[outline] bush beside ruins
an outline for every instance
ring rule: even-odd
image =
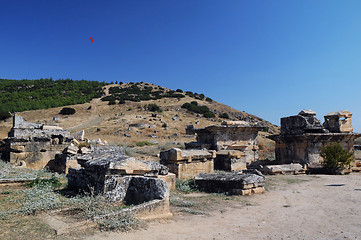
[[[336,173],[346,168],[347,167],[349,167],[353,159],[353,152],[349,151],[348,151],[342,147],[340,143],[336,142],[333,142],[328,144],[321,147],[321,152],[320,154],[323,159],[322,163],[321,161],[322,166],[326,169],[331,173]]]

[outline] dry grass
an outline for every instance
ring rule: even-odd
[[[199,128],[221,123],[224,119],[217,117],[214,119],[208,119],[200,117],[193,113],[189,113],[180,107],[186,102],[196,101],[195,99],[187,96],[179,100],[168,98],[138,102],[128,102],[124,104],[108,105],[107,102],[103,102],[98,99],[94,99],[89,103],[68,106],[76,110],[76,114],[69,116],[59,116],[58,114],[62,107],[42,110],[27,111],[20,113],[27,121],[34,122],[39,122],[49,124],[57,124],[65,128],[73,131],[86,130],[86,138],[95,139],[100,138],[109,142],[120,144],[126,143],[131,144],[141,141],[149,141],[156,140],[160,143],[171,141],[189,142],[195,140],[195,138],[184,138],[186,125],[193,124],[200,122],[194,127]],[[238,112],[235,109],[215,101],[211,103],[206,101],[196,100],[199,104],[208,106],[211,109],[221,112]],[[160,117],[152,117],[152,113],[144,110],[143,105],[151,103],[157,104],[164,110]],[[6,136],[11,127],[11,121],[1,123],[0,132],[0,136]],[[140,128],[129,128],[130,123],[142,123],[150,124],[152,127]],[[256,117],[246,113],[242,112],[243,115],[256,119]],[[54,115],[61,118],[57,121],[53,120]],[[178,116],[178,120],[174,121],[171,117]],[[167,131],[163,126],[164,122],[168,127]],[[156,138],[148,137],[155,134]],[[131,137],[123,135],[128,133]],[[150,86],[156,87],[156,85],[150,84]],[[87,110],[89,106],[93,107],[89,110]],[[179,133],[179,136],[172,136]],[[110,84],[107,88],[111,87]]]

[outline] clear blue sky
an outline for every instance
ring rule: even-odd
[[[355,131],[361,131],[361,1],[303,0],[247,0],[180,0],[82,1],[52,0],[36,1],[0,0],[0,78],[15,79],[36,79],[44,77],[96,80],[100,81],[149,82],[174,89],[180,88],[200,93],[233,107],[256,115],[278,125],[280,117],[295,115],[302,109],[312,109],[318,113],[318,118],[323,120],[323,115],[332,111],[347,109],[354,113],[353,120]],[[93,37],[94,43],[88,38]]]

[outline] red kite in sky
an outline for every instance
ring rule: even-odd
[[[93,42],[92,36],[91,38],[90,36],[90,40]]]

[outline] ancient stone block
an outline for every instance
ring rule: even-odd
[[[216,153],[216,157],[214,161],[214,165],[215,169],[229,171],[236,171],[243,170],[247,169],[246,158],[245,159],[246,154],[243,152],[236,150],[221,150]]]
[[[198,174],[202,172],[214,172],[214,165],[213,160],[215,157],[215,151],[201,150],[183,150],[176,148],[160,152],[161,163],[168,167],[170,172],[176,174],[177,178],[186,179],[193,177]]]
[[[274,165],[268,165],[263,167],[262,170],[263,173],[272,175],[281,174],[301,174],[306,172],[306,169],[300,164],[295,163],[297,164],[290,163],[292,164]]]
[[[325,119],[324,126],[327,129],[331,132],[345,132],[343,133],[351,132],[353,131],[352,120],[351,121],[352,113],[346,110],[342,111],[333,112],[329,113],[324,116]]]
[[[261,175],[250,173],[243,173],[245,174],[237,173],[201,173],[195,177],[195,182],[198,188],[203,191],[210,192],[226,192],[230,194],[238,194],[247,195],[254,193],[262,192],[259,188],[263,188],[265,184],[265,177]]]
[[[186,143],[186,149],[202,149],[204,148],[217,151],[224,150],[237,150],[243,152],[244,156],[243,157],[247,163],[249,163],[258,160],[258,143],[256,139],[258,132],[262,130],[266,130],[265,128],[259,125],[253,125],[247,122],[243,121],[225,121],[220,125],[215,125],[202,128],[194,130],[197,136],[197,142]]]
[[[8,138],[5,141],[6,152],[5,153],[5,158],[12,163],[17,164],[24,163],[29,168],[37,169],[45,167],[48,163],[50,161],[54,159],[56,154],[60,153],[69,143],[69,132],[56,126],[47,126],[42,124],[26,122],[21,116],[15,115],[13,118],[13,127],[8,134]]]
[[[321,167],[322,159],[320,155],[321,147],[331,142],[339,142],[347,151],[353,151],[354,139],[361,137],[361,134],[357,133],[351,133],[352,129],[351,118],[351,113],[347,111],[333,112],[326,115],[324,124],[321,125],[320,121],[315,118],[315,113],[310,110],[303,110],[296,116],[287,117],[281,119],[281,134],[268,137],[276,142],[276,147],[275,151],[276,155],[276,162],[279,164],[300,163],[302,165],[306,165],[310,168]]]

